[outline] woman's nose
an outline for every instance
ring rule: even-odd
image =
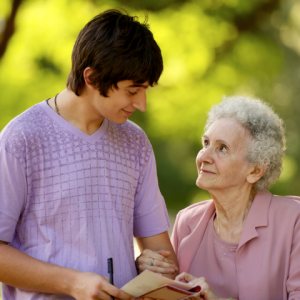
[[[207,163],[211,163],[212,161],[212,150],[209,146],[207,147],[203,147],[199,152],[197,156],[197,164],[198,162],[201,163],[205,162]]]

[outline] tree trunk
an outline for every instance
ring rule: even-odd
[[[15,30],[15,20],[17,12],[22,2],[22,0],[13,0],[11,13],[6,22],[5,28],[4,29],[0,37],[0,61],[3,56],[7,48],[8,43],[10,39],[13,35]]]

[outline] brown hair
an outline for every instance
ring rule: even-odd
[[[79,96],[85,85],[85,81],[83,75],[85,68],[89,67],[94,70],[93,74],[89,77],[90,83],[97,86],[101,95],[107,97],[107,92],[113,85],[118,89],[117,82],[124,80],[132,80],[136,83],[142,83],[148,81],[151,86],[157,83],[163,69],[163,63],[160,49],[153,37],[153,35],[146,23],[140,23],[137,17],[132,17],[126,12],[123,13],[118,10],[108,10],[93,18],[80,32],[75,43],[72,54],[72,67],[67,80],[67,87]]]

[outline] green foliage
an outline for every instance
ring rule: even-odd
[[[269,1],[222,0],[182,1],[177,0],[143,1],[143,7],[140,6],[141,1],[79,0],[28,0],[23,2],[16,19],[16,31],[11,40],[4,57],[0,61],[0,130],[4,127],[11,119],[34,104],[51,97],[64,88],[71,64],[70,55],[77,35],[82,27],[95,15],[108,8],[124,8],[144,19],[144,9],[149,9],[149,23],[156,39],[161,48],[164,59],[164,71],[158,86],[149,90],[147,113],[135,113],[132,120],[137,122],[147,133],[153,145],[156,157],[160,188],[166,200],[168,209],[175,212],[193,202],[207,199],[209,195],[195,186],[196,176],[195,157],[200,148],[200,140],[205,122],[207,112],[211,106],[221,101],[223,95],[245,94],[255,96],[270,102],[286,122],[288,142],[288,156],[285,160],[283,177],[272,187],[272,191],[281,194],[300,194],[300,190],[297,183],[300,178],[299,123],[300,105],[298,99],[299,91],[299,55],[300,25],[298,20],[299,2],[294,0],[280,2],[275,0]],[[9,15],[11,0],[2,0],[0,4],[0,21]]]

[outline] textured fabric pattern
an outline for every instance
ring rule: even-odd
[[[140,128],[130,121],[120,125],[105,120],[97,132],[90,136],[83,133],[60,117],[43,102],[33,107],[12,121],[1,134],[0,148],[1,152],[1,166],[6,162],[11,162],[1,171],[4,181],[10,180],[9,184],[2,183],[0,195],[0,239],[9,237],[10,245],[36,258],[50,263],[83,271],[91,271],[107,276],[107,258],[113,257],[115,270],[115,285],[120,287],[133,278],[136,274],[133,249],[133,232],[139,236],[149,236],[166,231],[169,226],[164,202],[158,188],[155,165],[152,148],[145,134]],[[4,285],[4,299],[9,299],[13,293],[20,299],[24,299],[28,293],[17,289],[13,291]],[[51,295],[32,294],[30,299],[51,299]],[[14,227],[2,232],[2,225],[14,223]],[[59,299],[57,294],[53,299]]]

